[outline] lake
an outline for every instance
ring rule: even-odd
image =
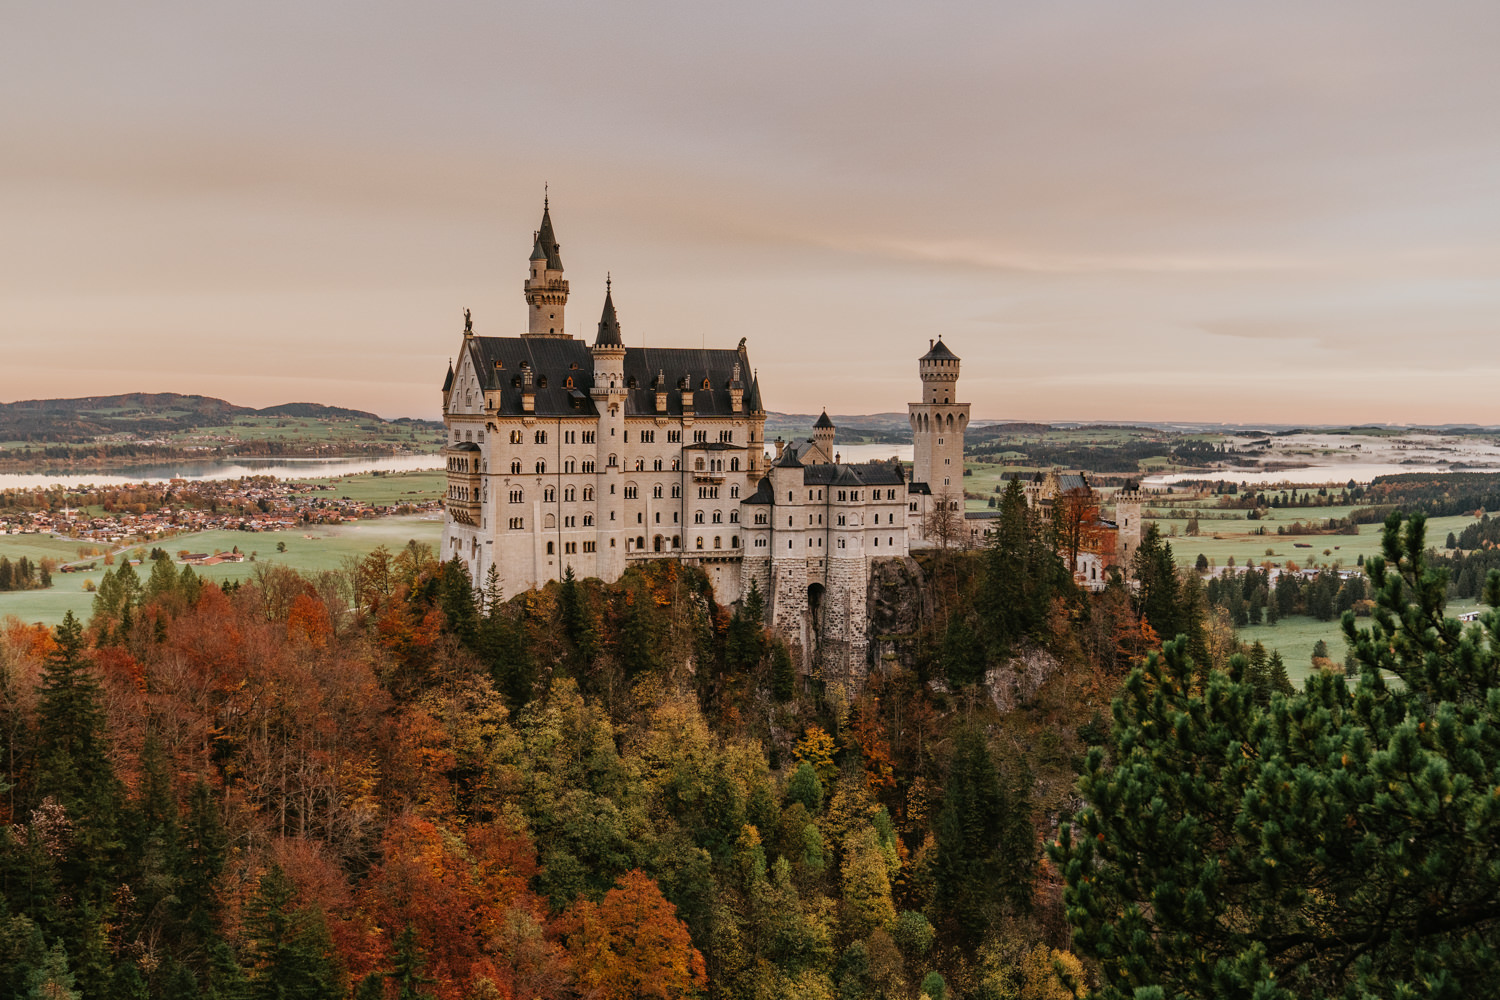
[[[442,469],[445,462],[439,453],[432,454],[377,457],[286,459],[242,459],[230,461],[191,461],[169,462],[127,467],[110,473],[0,473],[0,489],[33,489],[61,485],[122,486],[145,482],[158,482],[176,478],[187,480],[235,480],[250,476],[271,476],[280,479],[320,479],[376,471],[398,472]]]
[[[1186,481],[1221,481],[1263,486],[1284,483],[1303,485],[1343,484],[1351,480],[1360,483],[1367,483],[1379,476],[1413,473],[1447,473],[1455,471],[1487,472],[1500,470],[1471,466],[1455,469],[1448,465],[1381,463],[1337,463],[1271,471],[1248,469],[1219,469],[1145,476],[1140,483],[1145,488],[1161,487]]]

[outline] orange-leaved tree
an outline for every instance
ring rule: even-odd
[[[694,948],[687,929],[653,879],[636,869],[623,875],[598,905],[582,897],[558,919],[556,927],[566,940],[581,995],[599,1000],[633,1000],[639,998],[670,1000],[687,997],[707,983],[703,956]]]

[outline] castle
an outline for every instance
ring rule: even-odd
[[[732,349],[626,347],[609,282],[593,344],[566,335],[563,315],[570,294],[548,205],[544,204],[523,287],[528,319],[526,332],[514,337],[477,337],[466,311],[462,344],[442,386],[448,491],[441,557],[461,559],[475,582],[483,584],[493,566],[507,594],[539,586],[572,570],[577,576],[616,581],[632,561],[668,558],[702,567],[722,604],[739,600],[754,582],[765,597],[769,622],[788,639],[805,669],[816,661],[833,674],[862,677],[869,654],[865,614],[872,566],[928,543],[935,510],[962,521],[963,443],[970,405],[957,400],[960,360],[939,340],[918,360],[922,399],[908,406],[915,448],[912,478],[896,463],[841,463],[834,445],[836,428],[824,412],[809,439],[766,450],[764,404],[744,340]]]

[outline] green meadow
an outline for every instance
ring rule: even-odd
[[[1173,519],[1155,522],[1172,548],[1178,565],[1193,567],[1199,554],[1206,555],[1214,567],[1226,566],[1231,555],[1240,566],[1253,557],[1257,564],[1269,561],[1279,566],[1293,560],[1300,566],[1354,567],[1362,556],[1367,558],[1380,552],[1383,530],[1382,524],[1361,524],[1357,535],[1276,535],[1275,528],[1278,523],[1289,524],[1294,519],[1254,521],[1218,521],[1200,520],[1200,534],[1194,537],[1183,534],[1186,522]],[[1429,518],[1425,537],[1429,546],[1441,547],[1449,532],[1458,533],[1478,519],[1468,515]],[[1266,527],[1267,535],[1257,535],[1247,532],[1261,526]],[[1177,536],[1169,534],[1175,528]]]
[[[1279,621],[1274,625],[1265,624],[1237,629],[1238,636],[1246,645],[1260,641],[1269,652],[1280,652],[1292,682],[1298,686],[1313,672],[1312,657],[1315,645],[1320,639],[1327,644],[1329,658],[1341,665],[1347,651],[1339,620],[1322,621],[1306,616],[1293,616]],[[1475,599],[1460,599],[1449,602],[1446,613],[1450,617],[1457,617],[1460,613],[1481,607]],[[1360,619],[1358,624],[1360,628],[1368,627],[1368,619]]]
[[[395,550],[413,539],[438,549],[442,528],[441,515],[435,512],[421,515],[382,518],[332,526],[312,526],[296,530],[258,533],[231,531],[211,531],[173,537],[157,543],[175,556],[181,551],[213,553],[237,548],[247,555],[255,553],[255,562],[227,563],[193,569],[200,577],[220,582],[251,577],[256,563],[280,564],[307,573],[340,569],[350,557],[359,558],[382,545]],[[90,573],[53,574],[53,587],[46,590],[0,593],[0,620],[12,615],[23,621],[55,625],[70,611],[85,619],[90,612],[93,595],[84,588],[90,580],[96,587],[105,570],[102,563]],[[32,558],[51,545],[53,557],[75,559],[79,543],[36,535],[0,536],[0,554],[14,559],[23,554]],[[278,543],[285,543],[286,552],[277,552]],[[131,546],[129,552],[133,554],[143,546]]]

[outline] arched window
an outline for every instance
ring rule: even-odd
[[[740,463],[738,458],[735,457],[730,459],[730,471],[739,471]]]
[[[658,458],[654,460],[654,471],[662,471],[663,466],[662,459]]]
[[[547,555],[554,555],[554,541],[547,541]]]
[[[519,430],[513,430],[510,432],[509,439],[510,443],[514,444],[518,444],[522,443],[522,432]]]
[[[739,541],[738,536],[731,536],[731,548],[739,548]]]
[[[539,444],[545,444],[547,441],[547,432],[544,430],[536,430],[534,437],[534,443]]]
[[[637,536],[635,540],[635,545],[637,550],[643,550],[645,547],[645,541],[643,536]]]
[[[696,539],[696,549],[702,550],[704,546],[704,540],[702,536],[698,536]]]
[[[672,548],[680,548],[680,536],[674,535],[671,542]]]
[[[573,502],[576,498],[576,491],[574,487],[570,486],[564,489],[564,502]]]
[[[694,524],[704,524],[704,514],[701,510],[694,513]]]
[[[663,497],[663,488],[660,484],[653,486],[653,497],[659,499]]]
[[[611,468],[617,467],[617,456],[613,454],[608,456],[607,462],[607,466]]]
[[[738,510],[731,510],[730,512],[729,519],[730,523],[739,523],[739,514]]]
[[[635,462],[635,471],[644,471],[644,459],[638,457]]]
[[[536,462],[535,471],[536,469],[536,474],[545,474],[546,470],[546,463],[542,459]]]
[[[701,457],[695,459],[694,467],[695,471],[705,471],[705,460]]]
[[[712,511],[712,521],[717,524],[722,522],[722,512],[718,510]]]
[[[713,548],[717,550],[718,549],[722,548],[721,540],[721,536],[715,536],[714,541]]]
[[[730,490],[730,498],[738,498],[740,495],[740,489],[738,485],[731,485]]]
[[[511,473],[518,475],[521,473],[521,463],[519,459],[511,461]]]

